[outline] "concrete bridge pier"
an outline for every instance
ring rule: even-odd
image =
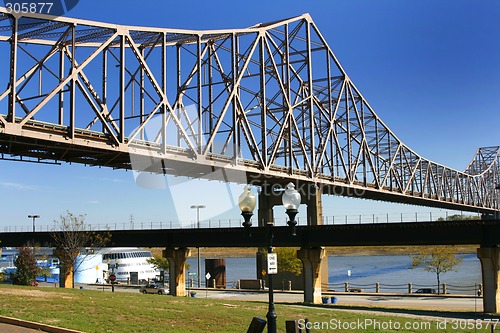
[[[68,260],[64,260],[65,256],[65,253],[59,249],[55,249],[54,254],[54,255],[60,259],[60,266],[59,283],[59,287],[62,288],[73,288],[73,263],[68,264]]]
[[[304,302],[321,303],[321,291],[323,285],[327,286],[328,278],[328,260],[321,260],[326,257],[326,251],[324,247],[311,249],[300,249],[297,253],[298,258],[302,261],[303,265],[304,287]],[[322,190],[315,185],[309,184],[305,186],[298,186],[297,190],[301,192],[301,204],[307,205],[306,221],[308,226],[323,225],[322,208]],[[268,221],[274,221],[273,207],[282,205],[281,193],[274,193],[269,185],[262,188],[258,196],[258,225],[263,228]],[[263,279],[263,273],[266,258],[264,254],[264,248],[259,248],[257,255],[257,279]],[[285,212],[283,207],[283,215],[286,216]],[[321,281],[325,281],[324,285]]]
[[[280,196],[272,191],[272,187],[269,185],[263,185],[261,191],[258,195],[258,211],[257,218],[259,227],[266,227],[267,222],[274,221],[273,207],[281,204],[281,196]],[[263,246],[258,248],[256,255],[256,279],[264,279],[263,271],[265,270],[266,264],[266,257],[264,253],[267,247],[267,244],[262,244]]]
[[[73,288],[73,272],[72,267],[68,267],[62,262],[60,264],[59,285],[60,288]]]
[[[322,247],[320,248],[302,248],[297,251],[297,257],[302,261],[303,265],[304,291],[304,302],[309,303],[319,304],[323,301],[321,300],[322,292],[322,278],[321,274],[322,266],[322,262],[326,255],[326,250]]]
[[[301,193],[302,197],[302,202],[307,205],[307,225],[311,226],[314,225],[323,225],[322,204],[322,189],[314,185],[309,185],[306,193]],[[320,266],[320,278],[319,282],[320,290],[328,291],[328,259],[325,247],[321,247],[323,253],[321,258],[319,262]],[[320,303],[321,299],[317,302]],[[327,260],[322,260],[324,258]]]
[[[485,313],[500,313],[500,295],[499,284],[500,262],[500,247],[480,247],[477,251],[477,255],[481,263],[483,286],[483,308]]]
[[[163,257],[169,261],[169,294],[175,296],[186,296],[186,288],[185,284],[186,278],[186,273],[185,266],[187,258],[190,257],[191,253],[190,249],[184,248],[173,249],[171,248],[166,248],[163,252]]]

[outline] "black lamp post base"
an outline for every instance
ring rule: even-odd
[[[268,333],[276,333],[277,331],[277,315],[273,307],[272,309],[269,309],[269,311],[266,316],[266,317],[268,321],[267,325],[268,327]]]
[[[287,209],[286,212],[289,218],[289,220],[287,223],[289,227],[290,225],[292,232],[292,236],[296,236],[296,227],[297,223],[295,220],[296,215],[298,214],[298,210],[296,209]]]
[[[249,236],[251,236],[250,229],[251,225],[252,227],[252,222],[250,221],[253,214],[252,212],[242,212],[241,215],[243,216],[244,220],[244,221],[242,224]]]

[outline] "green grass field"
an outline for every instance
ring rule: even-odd
[[[139,293],[130,293],[73,289],[25,287],[6,285],[0,285],[0,315],[93,333],[190,332],[246,332],[249,324],[254,316],[265,318],[268,303],[235,301],[215,299],[179,297],[152,295],[143,295]],[[441,320],[415,319],[393,315],[374,315],[359,311],[341,311],[332,306],[304,306],[297,304],[276,304],[276,310],[278,317],[278,332],[285,332],[285,320],[309,318],[312,332],[467,332],[492,332],[485,322],[481,322],[482,329],[475,329],[476,323],[463,321]]]

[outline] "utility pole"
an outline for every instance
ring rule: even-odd
[[[197,247],[197,267],[198,265],[197,272],[197,278],[198,288],[202,287],[201,286],[201,272],[200,253],[200,249],[201,248]],[[207,207],[204,205],[191,205],[190,209],[196,209],[197,211],[197,229],[201,228],[200,227],[200,217],[199,213],[200,209],[205,208]]]

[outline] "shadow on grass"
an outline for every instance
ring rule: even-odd
[[[385,307],[367,306],[327,305],[323,304],[301,303],[278,303],[284,305],[295,305],[307,307],[334,310],[359,311],[376,313],[380,315],[389,315],[393,314],[402,315],[409,315],[431,317],[447,319],[447,318],[454,319],[500,319],[499,315],[480,312],[456,311],[425,310],[419,309],[389,308]]]

